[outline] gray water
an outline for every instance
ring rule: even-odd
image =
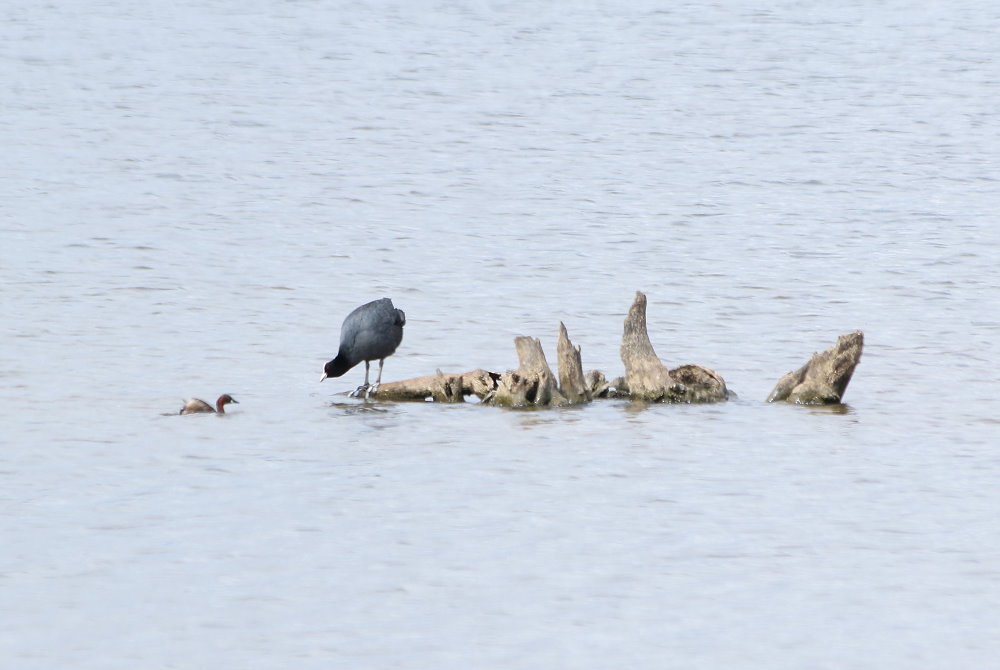
[[[773,3],[767,10],[744,3],[368,3],[259,0],[157,3],[10,0],[0,10],[0,218],[3,321],[0,351],[0,659],[4,668],[990,668],[1000,655],[1000,407],[994,364],[1000,357],[999,11],[994,3]],[[479,406],[362,402],[342,395],[362,381],[363,369],[321,384],[322,364],[336,353],[341,319],[357,304],[387,295],[408,314],[405,341],[385,366],[385,380],[477,368],[516,368],[513,336],[539,336],[552,361],[558,324],[564,321],[588,368],[619,376],[622,321],[637,289],[648,293],[650,338],[667,365],[697,362],[719,371],[739,398],[721,405],[634,407],[618,400],[552,411],[507,411]],[[821,409],[763,403],[776,378],[859,327],[866,334],[866,351],[841,408]],[[175,416],[183,397],[238,398],[227,416]]]

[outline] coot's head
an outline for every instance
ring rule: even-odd
[[[346,364],[346,362],[338,356],[338,357],[326,363],[324,367],[324,375],[320,380],[322,381],[329,377],[338,377],[343,375],[353,366]]]

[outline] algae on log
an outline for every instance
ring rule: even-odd
[[[677,403],[714,402],[726,400],[729,394],[723,378],[712,370],[696,365],[684,365],[669,371],[658,358],[649,339],[646,318],[647,297],[638,290],[625,322],[621,350],[621,357],[626,369],[625,377],[618,392],[627,393],[633,400]]]
[[[378,386],[372,396],[382,400],[424,400],[431,397],[437,402],[464,402],[464,395],[475,395],[482,399],[495,390],[500,374],[480,369],[471,371],[458,374],[452,373],[446,374],[438,370],[436,374],[395,382],[385,382]]]
[[[515,337],[515,345],[520,365],[517,370],[505,372],[500,378],[493,393],[484,398],[483,402],[487,404],[509,407],[552,406],[569,404],[569,400],[559,391],[555,377],[549,367],[540,343],[538,339],[525,336]]]
[[[788,373],[779,380],[767,399],[768,402],[783,401],[801,404],[833,404],[840,403],[862,354],[863,346],[863,332],[859,330],[838,337],[837,343],[821,353],[814,353],[810,361],[797,370]]]
[[[673,402],[703,403],[720,401],[729,399],[730,393],[722,376],[712,370],[699,365],[687,364],[669,370],[671,377],[679,382],[684,388],[685,396],[679,400]]]

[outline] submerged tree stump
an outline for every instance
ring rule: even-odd
[[[634,400],[653,402],[685,403],[722,401],[728,399],[728,391],[722,377],[710,369],[695,365],[685,365],[670,371],[658,358],[649,339],[646,318],[647,298],[642,292],[637,291],[634,301],[625,320],[620,353],[626,369],[625,377],[618,392],[625,392]]]
[[[514,339],[520,365],[517,370],[505,372],[500,378],[494,393],[483,399],[484,403],[507,407],[552,406],[569,404],[568,400],[559,390],[556,379],[548,365],[539,339],[521,336]]]
[[[864,337],[861,330],[838,337],[837,343],[821,353],[814,353],[810,361],[797,370],[788,373],[779,380],[767,399],[768,402],[784,401],[801,404],[833,404],[840,403],[862,354]]]
[[[603,390],[607,385],[601,372],[591,371],[589,379],[583,376],[580,347],[574,347],[568,337],[565,327],[561,322],[558,344],[559,381],[550,369],[539,340],[531,337],[517,337],[514,342],[519,361],[519,369],[501,374],[480,369],[460,374],[446,374],[438,370],[436,374],[397,382],[382,383],[371,396],[383,400],[433,400],[437,402],[463,402],[466,395],[476,395],[486,404],[514,407],[551,406],[574,404],[591,401],[594,389]]]
[[[647,298],[644,294],[638,291],[624,323],[624,330],[620,350],[620,355],[625,367],[624,383],[633,398],[637,399],[660,400],[675,383],[668,370],[656,355],[648,336],[646,317]]]
[[[583,373],[581,351],[579,346],[574,347],[569,338],[564,324],[560,322],[557,351],[560,391],[570,404],[578,404],[591,401],[592,397],[591,385],[586,380]]]
[[[531,337],[514,338],[520,367],[504,374],[478,369],[463,373],[442,373],[396,382],[384,382],[370,395],[380,400],[433,400],[439,402],[463,402],[466,395],[475,395],[485,404],[517,408],[568,405],[588,402],[595,398],[625,398],[643,402],[698,403],[724,401],[730,394],[723,378],[711,369],[691,364],[669,369],[658,358],[649,339],[646,316],[647,298],[638,290],[625,320],[620,352],[626,375],[609,381],[601,371],[583,372],[581,350],[570,342],[564,323],[560,323],[557,346],[558,380],[549,367],[539,340]],[[768,402],[783,401],[808,404],[840,403],[859,359],[863,346],[863,332],[857,331],[839,337],[836,345],[812,358],[804,367],[782,376],[768,398]]]

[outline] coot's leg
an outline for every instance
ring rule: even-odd
[[[377,379],[374,385],[370,387],[366,390],[365,397],[368,398],[371,393],[376,393],[380,385],[381,379],[382,370],[384,363],[384,359],[379,359],[379,369]]]
[[[360,397],[363,391],[365,394],[366,399],[368,396],[367,392],[369,388],[369,376],[370,362],[366,360],[365,363],[365,369],[366,371],[364,384],[358,387],[351,395],[353,397]]]

